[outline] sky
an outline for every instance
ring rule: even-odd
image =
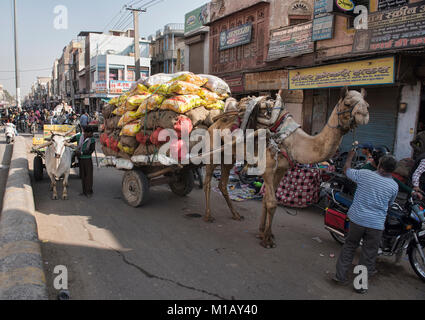
[[[125,5],[134,3],[134,7],[147,7],[147,12],[140,15],[140,37],[147,37],[155,33],[169,23],[184,23],[184,15],[210,1],[207,0],[157,0],[153,1],[147,0],[142,1],[130,0],[17,0],[18,57],[21,78],[21,98],[27,95],[37,76],[50,76],[53,65],[55,59],[60,57],[63,49],[72,39],[76,39],[80,31],[108,31],[111,27],[128,25],[132,28],[132,19],[126,19],[127,11],[121,9]],[[15,78],[13,23],[13,0],[0,0],[0,82],[11,94],[15,95]],[[58,15],[54,11],[57,6],[66,6],[68,13],[68,29],[55,29],[54,23]]]

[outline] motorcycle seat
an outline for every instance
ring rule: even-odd
[[[353,197],[349,195],[340,192],[336,192],[338,193],[335,193],[335,200],[343,205],[348,208],[352,205],[353,201]]]

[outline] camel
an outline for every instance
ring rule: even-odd
[[[285,109],[277,111],[278,115],[273,114],[270,120],[258,118],[258,121],[250,121],[255,125],[263,124],[269,127],[279,125],[280,129],[290,127],[297,128],[289,136],[282,139],[278,132],[270,135],[266,152],[266,169],[263,175],[265,192],[258,238],[261,239],[261,245],[268,249],[276,247],[272,230],[272,222],[277,207],[276,190],[280,182],[293,163],[310,164],[325,161],[334,155],[342,141],[344,135],[359,125],[366,125],[369,121],[369,105],[365,100],[366,92],[363,88],[360,92],[343,88],[341,92],[341,97],[323,130],[317,136],[311,136],[304,132],[288,113]],[[222,165],[221,179],[219,187],[228,205],[234,220],[242,221],[243,217],[235,210],[229,197],[227,186],[232,165]],[[205,188],[206,204],[206,213],[204,218],[205,222],[213,222],[210,206],[210,196],[212,175],[216,165],[211,164],[206,166]],[[213,129],[230,129],[238,120],[238,114],[234,112],[221,117],[209,129],[211,135]],[[284,118],[280,126],[275,120]],[[279,92],[277,101],[281,98]]]

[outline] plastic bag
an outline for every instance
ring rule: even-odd
[[[119,97],[114,97],[116,98],[112,98],[109,102],[109,104],[114,106],[118,106],[119,101]]]
[[[200,106],[206,106],[206,102],[196,95],[183,95],[179,96],[176,96],[172,98],[166,100],[162,103],[161,108],[163,110],[168,110],[173,111],[177,113],[183,114],[191,110]]]
[[[120,134],[121,136],[125,135],[126,136],[135,137],[141,130],[141,126],[140,121],[136,121],[134,122],[133,122],[124,126]]]
[[[126,112],[121,118],[117,126],[118,128],[122,128],[129,123],[136,120],[140,119],[142,117],[135,111],[128,111],[130,112]]]
[[[184,81],[198,86],[201,87],[207,83],[209,79],[201,77],[189,72],[190,73],[183,73],[173,79],[172,81]]]
[[[124,159],[115,159],[115,165],[117,169],[124,170],[132,170],[134,166],[134,165],[130,160]]]
[[[199,95],[201,90],[202,89],[198,86],[188,82],[180,81],[175,81],[170,85],[169,90],[169,94],[188,95]]]
[[[161,74],[157,74],[150,77],[144,81],[144,85],[150,88],[152,86],[160,84],[165,84],[171,81],[172,79],[172,75],[168,74],[160,73]]]
[[[222,79],[212,75],[207,75],[201,74],[200,77],[205,78],[207,79],[207,83],[203,85],[203,86],[211,91],[215,92],[219,94],[223,100],[227,98],[230,94],[231,96],[231,91],[229,85]]]
[[[193,129],[192,121],[187,117],[183,116],[179,116],[174,126],[174,130],[175,130],[179,138],[180,138],[183,136],[189,136]]]
[[[111,113],[117,116],[121,116],[125,114],[127,111],[126,107],[124,106],[122,106],[117,108]]]

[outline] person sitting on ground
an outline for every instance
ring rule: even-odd
[[[360,241],[363,239],[362,251],[359,264],[367,267],[368,275],[371,276],[377,273],[375,264],[383,231],[385,227],[386,216],[389,208],[394,202],[398,193],[398,186],[392,178],[391,174],[396,168],[397,160],[392,156],[386,155],[381,158],[376,172],[368,170],[355,170],[351,169],[351,164],[356,151],[352,150],[348,155],[344,170],[347,177],[357,183],[357,189],[355,194],[353,203],[349,210],[348,215],[350,222],[349,232],[336,265],[336,273],[332,280],[339,284],[348,284],[348,271],[352,264],[356,250],[360,245]],[[355,290],[359,293],[367,293],[365,289]]]

